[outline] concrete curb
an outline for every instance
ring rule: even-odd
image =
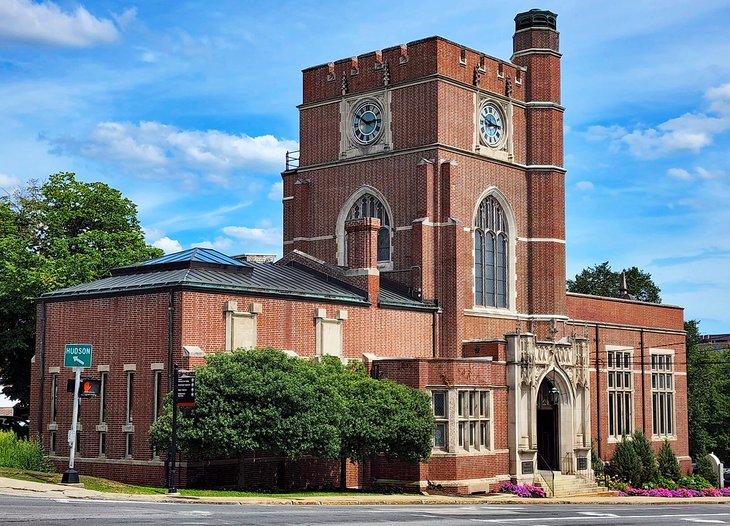
[[[504,505],[575,504],[598,505],[631,505],[714,504],[730,504],[730,497],[669,498],[655,497],[582,496],[561,498],[527,499],[505,494],[478,496],[413,495],[374,495],[352,496],[290,497],[207,497],[176,495],[155,495],[108,493],[85,489],[80,487],[26,481],[0,477],[0,493],[12,495],[34,496],[50,498],[176,503],[232,505],[283,505],[302,506],[325,505],[331,506],[374,505]]]

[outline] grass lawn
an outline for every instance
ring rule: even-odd
[[[302,497],[339,496],[366,495],[382,495],[379,493],[366,493],[358,490],[338,491],[298,491],[274,493],[219,490],[185,489],[179,489],[180,494],[187,496],[221,497]],[[166,494],[168,489],[162,488],[130,485],[106,479],[79,474],[80,482],[84,484],[84,489],[123,494]],[[59,473],[47,473],[23,470],[12,468],[0,467],[0,477],[11,478],[35,482],[59,484],[63,475]]]

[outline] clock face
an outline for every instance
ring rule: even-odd
[[[483,143],[489,146],[494,147],[498,146],[502,141],[506,134],[504,127],[504,121],[501,112],[497,106],[492,103],[487,103],[481,106],[479,117],[479,130]]]
[[[357,105],[352,115],[352,134],[355,140],[361,144],[371,144],[379,137],[383,126],[383,120],[382,109],[379,103],[373,100],[366,100]]]

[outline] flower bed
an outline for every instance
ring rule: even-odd
[[[545,498],[546,496],[544,489],[539,487],[525,484],[526,485],[520,485],[505,481],[500,484],[498,492],[503,493],[509,493],[526,498]]]
[[[730,496],[730,487],[721,490],[714,488],[706,488],[698,490],[685,488],[673,489],[659,488],[646,490],[642,489],[628,487],[623,491],[618,491],[619,496],[636,496],[659,497],[703,497],[707,496],[714,497],[726,497]]]

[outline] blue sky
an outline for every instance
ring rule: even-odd
[[[730,38],[727,33],[730,5],[726,0],[643,2],[555,1],[539,4],[522,1],[303,1],[256,2],[242,1],[65,1],[0,0],[0,192],[10,191],[30,179],[43,179],[56,171],[74,171],[82,181],[106,181],[135,202],[149,242],[170,251],[195,245],[210,246],[232,255],[244,252],[281,254],[281,177],[285,151],[297,149],[301,69],[436,34],[506,60],[511,56],[514,14],[537,6],[557,12],[561,41],[565,119],[568,277],[587,267],[607,260],[615,270],[634,265],[651,273],[666,303],[684,305],[686,319],[700,319],[702,332],[730,332],[730,166]]]

